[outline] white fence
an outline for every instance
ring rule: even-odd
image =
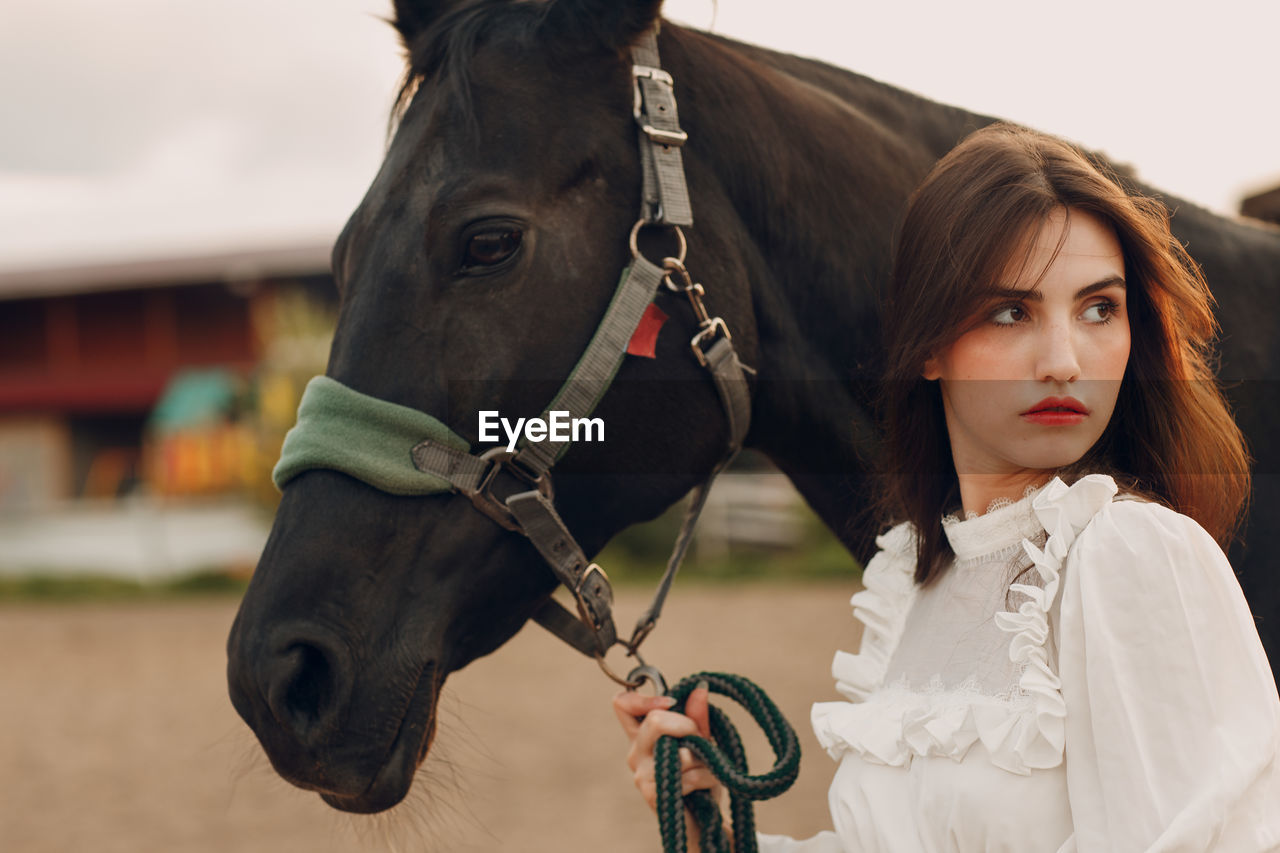
[[[748,473],[733,472],[720,475],[716,480],[704,508],[694,542],[700,556],[712,559],[724,555],[732,544],[760,547],[785,548],[797,544],[803,533],[803,499],[784,475],[778,472]]]
[[[266,542],[270,520],[247,503],[235,501],[177,501],[138,497],[111,501],[74,501],[38,511],[0,513],[0,575],[103,575],[148,581],[178,576],[206,569],[253,568]]]

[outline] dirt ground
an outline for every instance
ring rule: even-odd
[[[382,816],[359,818],[342,814],[277,778],[226,697],[224,641],[236,607],[232,600],[159,603],[0,606],[0,848],[15,853],[222,851],[634,851],[660,851],[655,819],[634,792],[624,761],[624,741],[608,703],[615,690],[593,664],[532,625],[495,654],[450,677],[445,687],[439,736],[405,803]],[[813,701],[836,698],[828,671],[834,648],[856,649],[859,632],[846,603],[855,586],[849,584],[677,586],[661,624],[646,646],[650,659],[675,679],[700,668],[740,673],[752,678],[772,695],[800,733],[803,755],[801,777],[790,794],[756,808],[761,829],[804,836],[827,826],[825,793],[833,767],[808,728],[808,708]],[[623,589],[617,605],[624,625],[642,610],[646,591]],[[746,736],[755,769],[771,766],[772,755],[760,736]]]

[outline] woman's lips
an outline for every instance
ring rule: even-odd
[[[1087,418],[1089,410],[1082,402],[1070,397],[1050,397],[1041,401],[1022,413],[1021,417],[1032,423],[1048,426],[1063,426],[1079,424]]]
[[[1021,416],[1026,420],[1036,424],[1048,426],[1062,426],[1079,424],[1086,419],[1087,415],[1081,412],[1058,410],[1042,410],[1026,413]]]

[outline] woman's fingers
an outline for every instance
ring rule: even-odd
[[[710,738],[709,714],[709,689],[704,680],[690,693],[685,705],[685,713],[694,721],[697,726],[698,733],[705,737]]]
[[[656,809],[656,785],[653,759],[649,758],[640,762],[633,770],[633,783],[651,809]]]
[[[711,790],[719,783],[707,766],[703,765],[682,772],[682,795],[686,795],[695,790]]]
[[[686,748],[679,749],[681,764],[681,778],[682,796],[696,790],[715,790],[718,784],[718,780],[706,765]],[[654,760],[651,756],[639,761],[633,772],[633,780],[636,787],[650,807],[656,808],[656,785]]]
[[[675,703],[674,698],[669,696],[653,696],[625,690],[614,696],[613,708],[625,732],[632,738],[636,735],[646,715],[655,710],[669,710]],[[709,690],[706,686],[700,685],[691,692],[686,702],[685,714],[694,721],[696,728],[695,733],[710,738],[709,713]]]
[[[709,715],[709,690],[700,684],[686,700],[684,715],[670,710],[675,701],[670,697],[645,695],[632,691],[623,691],[613,698],[613,708],[624,731],[631,740],[627,762],[633,773],[634,784],[650,807],[656,807],[656,788],[653,753],[658,739],[663,736],[682,737],[697,735],[710,738]],[[701,789],[718,790],[718,782],[703,762],[688,749],[683,747],[679,750],[682,794]]]
[[[613,698],[613,708],[625,733],[630,738],[634,739],[644,717],[652,710],[667,710],[675,703],[674,697],[645,695],[634,691],[622,691]]]
[[[652,756],[654,748],[659,737],[666,735],[678,738],[698,734],[697,727],[694,721],[685,715],[665,710],[654,710],[649,713],[640,724],[631,746],[631,754],[636,760],[648,756]]]

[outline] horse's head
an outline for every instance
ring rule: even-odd
[[[546,3],[482,1],[455,8],[443,0],[396,0],[396,23],[410,56],[411,81],[385,163],[334,248],[333,269],[342,304],[326,375],[355,391],[432,415],[478,451],[507,441],[480,441],[478,412],[492,409],[511,420],[540,414],[592,338],[630,254],[627,239],[639,205],[641,179],[628,45],[657,19],[658,0],[558,0]],[[514,634],[554,589],[553,575],[527,539],[503,529],[456,493],[395,497],[345,474],[319,468],[288,481],[271,535],[228,640],[231,699],[283,777],[347,811],[378,811],[402,799],[433,738],[437,697],[446,674],[495,649]],[[554,470],[557,510],[589,555],[616,532],[671,505],[714,466],[724,451],[726,432],[716,393],[688,349],[695,322],[682,295],[662,295],[670,320],[653,359],[629,357],[593,414],[605,423],[605,442],[575,444]],[[716,239],[714,226],[690,234],[690,261],[717,279],[713,306],[728,319],[748,363],[754,353],[754,325],[742,270]],[[663,230],[648,229],[662,257]],[[714,223],[715,205],[697,213]]]

